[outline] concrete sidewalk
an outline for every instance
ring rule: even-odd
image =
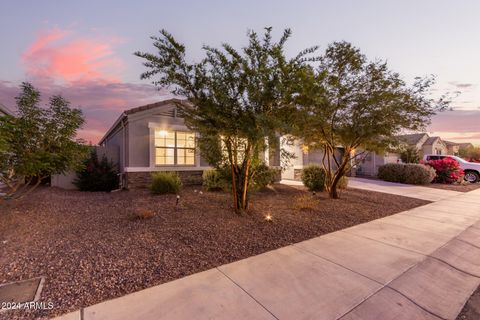
[[[480,190],[467,192],[417,208],[272,251],[88,307],[63,316],[57,319],[82,319],[86,320],[109,319],[278,319],[372,320],[454,319],[480,282]]]

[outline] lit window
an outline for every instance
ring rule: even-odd
[[[190,132],[175,131],[155,130],[155,165],[195,165],[195,134]]]

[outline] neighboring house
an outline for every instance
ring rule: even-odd
[[[458,155],[459,150],[462,145],[468,145],[443,140],[437,136],[430,137],[427,133],[419,133],[415,134],[410,134],[398,136],[398,138],[404,146],[412,147],[418,150],[421,159],[425,155],[429,154],[442,155]],[[374,153],[369,154],[363,162],[362,162],[357,170],[357,174],[373,176],[378,173],[378,167],[385,164],[401,162],[400,155],[399,153],[392,152],[381,155]]]
[[[444,140],[444,141],[447,146],[448,151],[447,154],[452,155],[459,155],[459,150],[462,148],[470,146],[469,145],[474,146],[470,143],[457,143],[449,141]]]
[[[403,142],[407,146],[416,148],[419,151],[420,157],[427,154],[443,155],[450,154],[449,151],[453,149],[453,142],[449,149],[446,143],[441,138],[437,136],[431,137],[425,133],[420,133],[418,134],[411,134],[398,136],[398,139]]]
[[[14,113],[5,106],[4,105],[0,103],[0,116],[7,115],[15,116],[14,115]]]

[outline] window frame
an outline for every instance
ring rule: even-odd
[[[155,128],[153,133],[154,135],[153,147],[154,151],[153,161],[155,167],[194,167],[197,165],[196,152],[196,141],[195,143],[196,134],[193,132],[185,130],[164,130],[159,128]],[[173,133],[174,142],[173,147],[165,146],[157,146],[157,131],[166,131],[169,133]],[[157,164],[157,149],[173,150],[173,164]],[[194,140],[193,143],[193,147],[181,146],[178,145],[178,133],[183,133],[193,135]],[[184,152],[190,150],[193,152],[193,164],[178,164],[179,152],[182,151]],[[186,160],[188,158],[186,155],[182,158]]]

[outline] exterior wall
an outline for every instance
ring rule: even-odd
[[[293,154],[294,158],[287,163],[283,163],[284,169],[282,175],[282,179],[293,180],[297,179],[298,181],[299,176],[299,172],[303,169],[304,163],[303,159],[304,155],[303,151],[301,147],[301,141],[297,140],[293,141],[287,141],[285,137],[281,137],[281,148],[288,152]]]
[[[358,166],[356,172],[357,175],[372,176],[376,176],[378,173],[378,168],[382,165],[389,163],[397,163],[401,161],[399,153],[385,153],[384,155],[380,155],[372,151]]]
[[[147,188],[149,184],[150,184],[152,180],[151,176],[152,172],[127,172],[126,177],[128,189],[138,189]],[[202,177],[203,171],[199,171],[177,171],[178,176],[179,175],[183,185],[202,185]]]
[[[284,170],[282,171],[281,178],[288,180],[301,180],[301,173],[304,167],[308,165],[313,164],[323,166],[323,150],[307,150],[302,147],[302,143],[300,140],[296,140],[288,143],[286,142],[282,142],[282,148],[288,152],[295,154],[295,158],[290,160],[289,164],[284,164]],[[335,152],[335,157],[340,160],[343,150],[342,148],[338,148]],[[332,160],[331,166],[332,170],[336,170],[336,163]]]
[[[459,153],[460,146],[458,145],[448,145],[447,148],[447,154],[452,155],[458,155]]]
[[[53,175],[51,178],[51,186],[61,188],[61,189],[74,190],[76,189],[76,187],[73,183],[73,182],[76,178],[76,173],[73,171],[69,171],[64,174],[58,175]]]
[[[51,176],[51,186],[69,190],[73,190],[77,187],[72,183],[76,178],[76,173],[73,171],[69,171],[63,174],[55,175]],[[97,146],[95,147],[97,154],[98,158],[100,159],[104,156],[115,164],[119,164],[119,155],[118,148],[112,145],[107,147],[105,146]]]
[[[115,161],[118,165],[119,172],[123,173],[126,165],[125,162],[125,136],[126,128],[121,126],[121,123],[114,133],[107,138],[104,142],[104,146],[108,149],[116,149],[116,157],[117,161]],[[98,148],[97,151],[98,153]]]
[[[441,139],[437,139],[430,145],[423,145],[420,154],[421,157],[428,154],[437,154],[444,155],[448,154],[448,150],[446,145],[445,144]]]

